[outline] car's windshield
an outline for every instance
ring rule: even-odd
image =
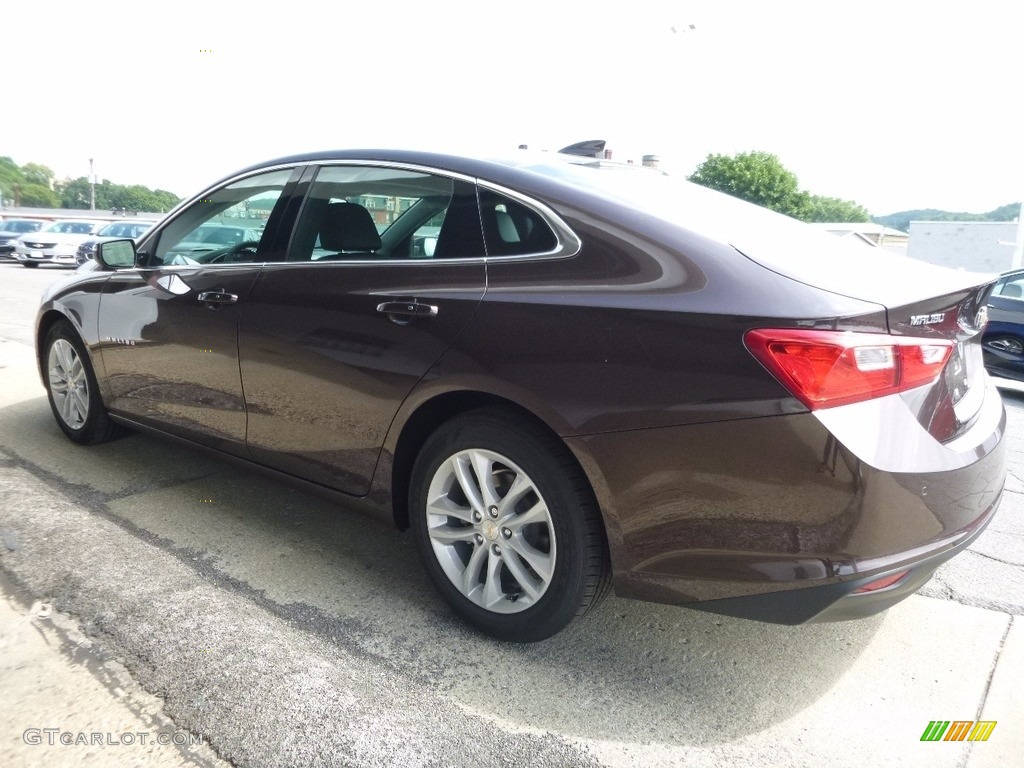
[[[106,237],[135,238],[142,234],[150,228],[150,224],[115,222],[106,226],[98,232],[98,235]]]
[[[86,234],[92,232],[96,225],[92,222],[70,221],[58,221],[47,227],[45,231],[49,233],[74,234]]]
[[[38,231],[41,227],[43,222],[23,220],[9,220],[0,222],[0,231],[10,232],[27,233]]]

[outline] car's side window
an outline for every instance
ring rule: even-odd
[[[1012,276],[999,283],[994,291],[994,295],[1004,298],[1015,299],[1024,301],[1024,274]]]
[[[349,165],[320,167],[304,202],[288,251],[288,260],[319,262],[342,261],[431,259],[481,257],[485,255],[474,184],[465,181],[403,169]]]
[[[551,228],[539,214],[522,204],[506,196],[489,189],[480,189],[480,207],[488,254],[490,256],[512,256],[547,253],[553,251],[559,242]]]
[[[171,265],[250,263],[256,261],[265,226],[292,173],[292,169],[283,169],[247,177],[221,188],[184,210],[162,230],[154,250],[149,255],[147,261],[148,266]]]

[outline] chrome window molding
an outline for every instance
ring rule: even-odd
[[[554,232],[556,239],[556,247],[544,252],[504,256],[489,256],[443,259],[413,259],[336,261],[331,264],[358,264],[445,263],[469,263],[482,261],[497,262],[509,261],[569,258],[576,255],[582,249],[582,242],[567,224],[548,206],[522,193],[480,178],[449,170],[408,163],[371,160],[324,160],[307,163],[313,166],[355,166],[389,168],[460,180],[511,198],[537,213]],[[285,262],[292,264],[317,264],[317,262]],[[273,264],[280,262],[267,262]]]
[[[512,199],[537,213],[554,232],[556,239],[556,247],[547,251],[537,253],[503,256],[488,256],[489,261],[501,262],[528,259],[546,259],[569,258],[576,255],[581,250],[582,242],[572,229],[548,206],[526,195],[488,181],[478,179],[476,185]]]
[[[282,163],[247,171],[220,181],[179,204],[153,226],[140,242],[137,251],[141,252],[157,229],[161,230],[184,210],[214,191],[250,177],[273,171],[313,166],[318,167],[358,166],[367,167],[390,168],[461,180],[506,196],[527,207],[539,215],[555,234],[556,247],[545,252],[502,256],[487,256],[439,259],[374,259],[321,262],[314,261],[254,262],[245,264],[169,265],[129,268],[138,270],[202,268],[249,267],[262,264],[267,267],[278,266],[322,266],[328,264],[341,267],[374,265],[381,266],[444,264],[498,263],[526,260],[545,260],[570,258],[578,254],[582,247],[582,242],[572,229],[549,206],[517,191],[474,176],[418,164],[372,160],[341,159],[335,160],[326,159],[295,163]]]
[[[199,193],[190,198],[184,199],[173,208],[160,218],[153,221],[153,225],[146,235],[153,233],[158,227],[162,229],[164,225],[178,216],[180,212],[199,201],[212,192],[247,178],[267,172],[304,167],[309,163],[296,163],[292,162],[268,166],[259,169],[247,171],[225,179],[205,188]]]
[[[240,173],[209,186],[205,188],[199,193],[182,201],[161,218],[157,220],[138,242],[136,246],[136,253],[144,251],[144,246],[148,246],[150,239],[159,232],[161,232],[184,211],[214,191],[230,185],[247,178],[268,172],[306,167],[309,163],[295,162],[282,163]],[[157,267],[145,268],[152,269]]]

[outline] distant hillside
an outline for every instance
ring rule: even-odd
[[[1020,202],[1005,205],[987,213],[981,213],[953,212],[935,209],[921,209],[898,212],[882,216],[874,216],[870,218],[873,222],[897,229],[905,232],[909,232],[909,224],[910,220],[927,221],[1014,221],[1020,213]]]

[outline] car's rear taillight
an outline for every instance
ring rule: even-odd
[[[748,331],[743,338],[747,348],[795,397],[812,410],[848,404],[900,392],[930,383],[938,377],[950,356],[953,344],[947,341],[866,333],[796,329],[758,329]]]

